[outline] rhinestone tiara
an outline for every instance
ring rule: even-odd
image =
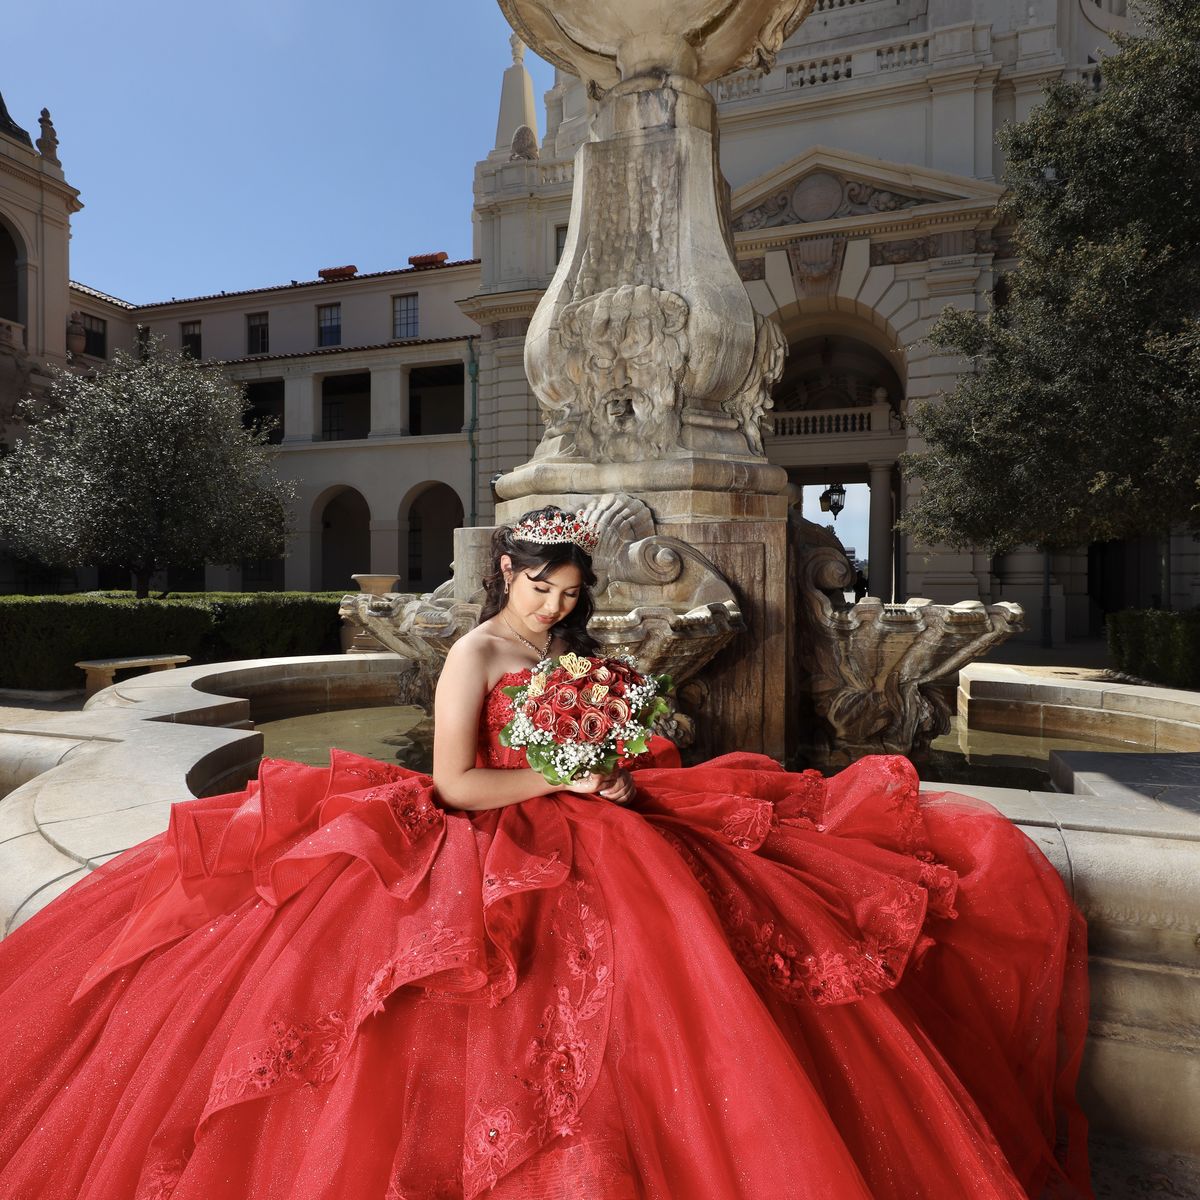
[[[599,542],[599,532],[596,526],[584,520],[582,511],[572,514],[559,511],[550,514],[538,513],[511,527],[512,536],[516,539],[525,542],[544,545],[572,543],[590,555]]]

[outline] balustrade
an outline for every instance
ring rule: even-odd
[[[8,345],[23,349],[25,345],[25,326],[9,319],[0,319],[0,345]]]
[[[876,52],[876,69],[881,72],[901,69],[929,64],[929,39],[925,38],[878,48]]]
[[[773,414],[773,432],[775,437],[799,437],[829,435],[839,435],[872,432],[872,410],[867,408],[782,412]]]
[[[718,81],[716,85],[717,98],[718,102],[741,99],[760,94],[762,90],[762,73],[746,71],[732,75]]]
[[[843,55],[804,62],[788,64],[786,68],[786,87],[791,88],[810,87],[852,77],[853,55]]]
[[[574,173],[574,160],[565,160],[560,162],[539,163],[539,180],[542,185],[573,182]]]

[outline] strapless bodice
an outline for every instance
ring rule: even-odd
[[[477,765],[491,768],[520,769],[528,766],[524,750],[519,748],[506,748],[499,743],[499,732],[512,716],[512,702],[502,689],[526,682],[531,674],[531,667],[505,673],[487,695],[481,713],[477,744]]]

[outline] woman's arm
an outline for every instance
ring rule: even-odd
[[[439,797],[449,807],[478,811],[498,808],[564,789],[550,784],[534,769],[488,769],[475,766],[480,715],[488,690],[488,665],[484,646],[473,640],[464,639],[450,648],[435,693],[433,777]]]

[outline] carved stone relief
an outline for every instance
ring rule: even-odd
[[[870,261],[871,265],[895,265],[919,261],[925,261],[932,257],[936,257],[938,252],[938,242],[936,237],[922,237],[877,244],[871,246]]]
[[[737,265],[740,277],[746,282],[765,279],[765,256],[752,259],[740,260]]]
[[[808,298],[830,294],[838,282],[845,253],[846,239],[840,236],[805,238],[786,247],[794,286],[798,297]]]
[[[536,135],[529,125],[520,125],[514,133],[510,148],[510,161],[526,160],[531,161],[539,159],[540,153]]]
[[[787,343],[776,321],[755,313],[756,334],[754,360],[749,375],[739,391],[723,405],[724,410],[737,419],[751,453],[763,455],[763,426],[766,411],[773,407],[772,391],[782,376],[788,350]]]
[[[876,213],[891,212],[936,202],[942,198],[918,196],[880,188],[860,180],[851,180],[826,170],[818,170],[807,174],[751,208],[741,212],[734,218],[733,229],[738,232]]]
[[[681,385],[688,354],[687,322],[689,306],[681,296],[644,284],[624,284],[567,305],[560,316],[559,335],[564,367],[558,390],[544,389],[538,397],[547,426],[546,439],[561,439],[556,448],[573,445],[574,451],[598,462],[630,462],[665,456],[679,445]]]
[[[929,259],[977,254],[991,254],[1004,258],[1006,247],[988,231],[964,229],[946,231],[938,234],[878,243],[871,245],[870,262],[872,266],[925,261]]]
[[[675,146],[666,142],[642,146],[638,171],[641,181],[653,181],[653,186],[645,186],[630,178],[630,161],[625,146],[611,143],[593,144],[585,180],[593,195],[593,211],[605,213],[607,220],[592,223],[587,229],[584,253],[572,291],[572,299],[579,300],[622,284],[659,284],[663,262],[678,259],[679,221],[679,165]]]

